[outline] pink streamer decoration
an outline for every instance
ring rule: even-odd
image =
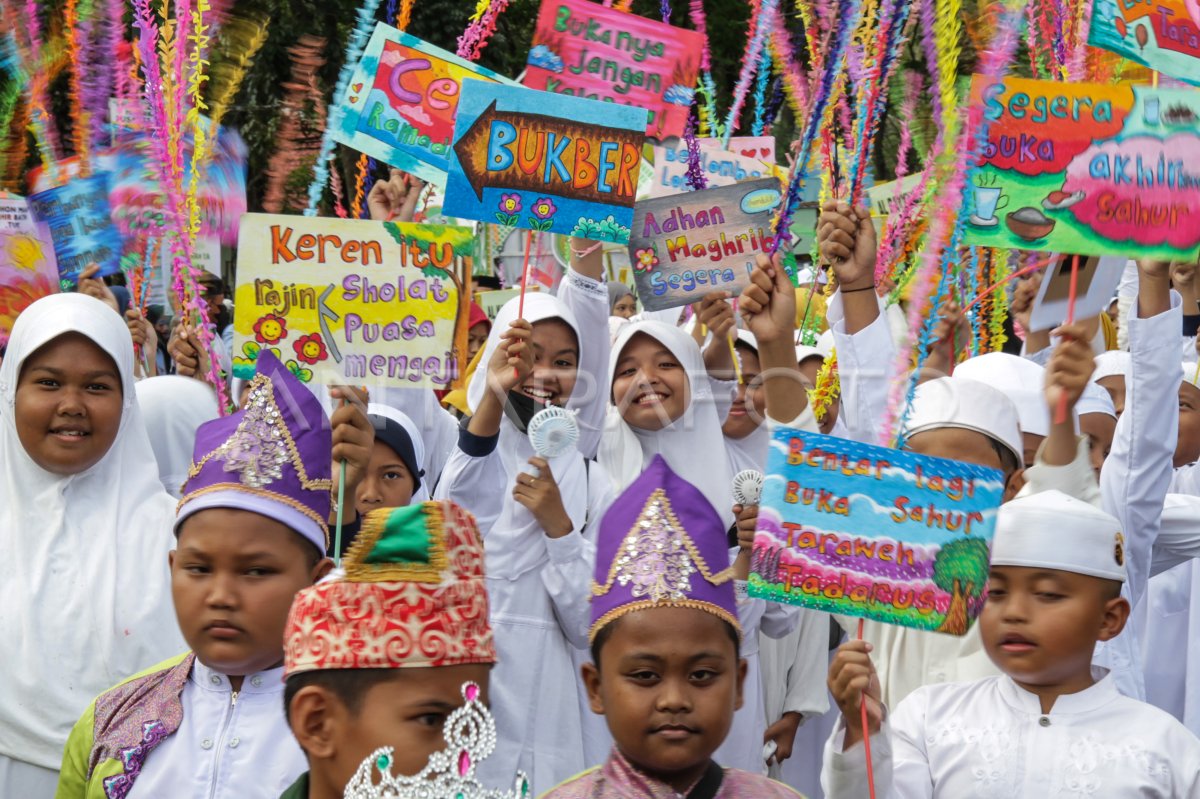
[[[771,40],[777,64],[777,68],[782,76],[793,104],[801,109],[807,108],[809,104],[808,89],[808,75],[797,60],[791,42],[790,33],[786,26],[786,19],[783,14],[776,15],[774,28],[771,33]]]
[[[495,30],[498,18],[507,7],[510,0],[492,0],[484,14],[475,22],[470,24],[458,40],[458,48],[456,53],[459,57],[472,61],[477,60]]]
[[[691,19],[696,30],[705,37],[701,58],[701,69],[706,72],[711,71],[711,55],[707,36],[706,15],[703,6],[703,0],[690,0],[689,9]],[[607,1],[606,6],[611,5],[611,0]]]
[[[966,110],[950,176],[939,192],[935,215],[931,221],[921,265],[910,297],[909,328],[910,342],[920,342],[924,337],[921,332],[926,325],[926,307],[931,298],[931,287],[939,274],[948,275],[962,225],[961,210],[968,173],[978,164],[981,140],[986,134],[982,105],[972,103]],[[1023,0],[1007,0],[1004,11],[998,19],[996,31],[990,47],[981,56],[979,73],[989,80],[1000,80],[1006,72],[1016,47]],[[916,374],[907,379],[910,353],[906,351],[898,354],[887,412],[881,432],[881,444],[890,445],[898,425],[906,417],[911,395],[916,385]],[[927,172],[932,171],[936,165],[929,165]]]

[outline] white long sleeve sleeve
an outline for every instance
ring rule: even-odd
[[[841,391],[842,415],[838,418],[843,421],[852,439],[870,443],[878,443],[880,422],[886,418],[891,370],[895,361],[895,347],[886,317],[882,312],[871,324],[852,335],[846,333],[844,320],[840,319],[840,302],[839,317],[835,320],[831,311],[829,318],[834,337]]]

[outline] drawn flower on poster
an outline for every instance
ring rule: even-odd
[[[519,219],[518,214],[523,208],[520,193],[506,193],[502,195],[498,206],[500,210],[494,216],[500,224],[511,227],[516,225]]]
[[[694,99],[695,89],[679,84],[675,84],[668,88],[664,94],[664,101],[667,103],[686,107],[691,105]]]
[[[527,65],[541,68],[556,73],[561,73],[564,68],[563,60],[554,51],[544,44],[539,44],[531,49],[527,61]]]
[[[660,263],[655,247],[651,246],[649,247],[637,249],[635,253],[636,261],[634,265],[635,271],[641,273],[645,273],[650,271]]]
[[[545,197],[539,197],[530,209],[533,215],[529,220],[531,229],[542,231],[549,231],[553,225],[553,216],[558,210],[552,199]]]
[[[266,314],[254,323],[253,328],[255,335],[255,341],[259,344],[275,344],[288,336],[286,319],[273,314]]]
[[[298,358],[306,364],[314,365],[328,358],[328,351],[320,333],[315,332],[299,338],[293,342],[293,348]]]
[[[627,243],[631,233],[630,229],[617,221],[613,215],[610,215],[599,221],[591,218],[580,217],[571,233],[574,236],[595,241],[604,241],[618,243]]]

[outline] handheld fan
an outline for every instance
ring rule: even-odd
[[[549,406],[535,414],[530,421],[527,428],[527,435],[536,454],[540,457],[548,460],[565,454],[575,447],[579,439],[578,423],[574,413],[556,406]],[[534,477],[539,476],[539,470],[531,465],[526,468]]]
[[[760,471],[747,469],[742,471],[735,475],[732,481],[732,496],[735,504],[746,505],[757,505],[760,499],[764,481],[764,476]]]

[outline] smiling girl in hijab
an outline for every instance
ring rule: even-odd
[[[171,602],[167,554],[171,548],[175,501],[163,490],[134,390],[132,344],[125,322],[101,301],[78,294],[60,294],[37,300],[18,317],[0,373],[0,529],[5,555],[0,561],[0,636],[6,647],[0,666],[0,797],[43,797],[53,795],[63,747],[74,722],[97,694],[111,685],[184,649]]]
[[[601,374],[608,358],[607,297],[604,284],[571,268],[555,296],[545,293],[526,293],[522,320],[518,320],[519,297],[500,309],[466,394],[473,413],[443,471],[435,498],[453,500],[474,513],[484,538],[488,592],[499,660],[491,681],[490,700],[499,735],[496,752],[484,762],[479,779],[485,783],[508,780],[516,769],[526,770],[536,795],[589,766],[584,757],[585,718],[581,715],[581,687],[572,653],[587,646],[589,591],[594,552],[589,523],[597,520],[612,498],[609,483],[602,470],[584,460],[597,447],[607,397],[596,389],[595,375]],[[547,404],[576,412],[581,434],[576,448],[541,462],[525,431],[532,414]],[[541,464],[536,479],[531,459]]]

